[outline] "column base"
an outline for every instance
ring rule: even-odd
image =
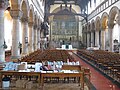
[[[27,53],[22,53],[21,56],[23,57],[27,55]]]
[[[19,62],[18,58],[19,59],[22,57],[18,56],[11,56],[11,61],[15,62]]]

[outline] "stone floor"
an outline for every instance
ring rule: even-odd
[[[79,85],[78,84],[68,83],[53,83],[55,84],[46,83],[45,85],[44,83],[44,87],[43,90],[81,90]],[[33,88],[30,89],[22,88],[10,87],[12,88],[6,88],[2,89],[2,87],[0,90],[42,90],[41,87]],[[85,90],[89,90],[87,86],[85,84],[84,89]]]
[[[80,90],[80,86],[77,84],[72,84],[68,83],[70,84],[45,84],[44,89],[45,90],[54,90],[52,89],[57,90]],[[86,85],[84,90],[88,90],[88,87]]]

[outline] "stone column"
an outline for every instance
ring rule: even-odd
[[[99,47],[99,31],[96,31],[95,34],[95,46]]]
[[[113,30],[114,24],[110,22],[108,22],[108,32],[109,44],[109,51],[113,52]]]
[[[20,19],[22,15],[22,12],[19,10],[11,10],[10,12],[13,20],[13,24],[12,35],[12,54],[11,58],[12,60],[16,60],[20,58],[20,49],[19,45],[20,41],[20,28],[19,27],[20,23]]]
[[[49,40],[49,48],[55,47],[53,46],[52,35],[52,30],[51,32],[53,24],[54,23],[50,22],[50,27]]]
[[[91,33],[91,47],[95,46],[94,45],[94,35],[92,31]]]
[[[38,28],[37,33],[37,49],[40,49],[40,28]]]
[[[33,52],[34,50],[33,44],[34,42],[34,36],[33,23],[31,22],[29,22],[29,38],[27,39],[29,39],[28,43],[29,41],[29,45],[28,49],[29,53]]]
[[[0,0],[0,62],[5,62],[5,55],[4,42],[4,12],[8,5],[8,2],[4,0]]]
[[[28,18],[26,16],[24,19],[24,16],[21,20],[22,24],[22,56],[24,56],[28,54]]]
[[[86,40],[85,36],[85,32],[83,32],[82,35],[83,38],[82,39],[83,44],[85,44],[85,40]]]
[[[120,23],[118,24],[119,34],[119,41],[118,45],[119,49],[119,54],[120,52]]]
[[[87,48],[87,33],[85,31],[85,43],[84,43]]]
[[[116,22],[117,20],[118,25],[119,35],[119,41],[118,45],[119,49],[119,54],[120,52],[120,14],[119,12]]]
[[[38,50],[37,49],[37,25],[35,25],[34,28],[34,51]]]
[[[90,35],[91,34],[87,33],[87,47],[91,46],[90,45]]]
[[[105,30],[102,30],[101,33],[101,49],[104,50],[105,50]]]

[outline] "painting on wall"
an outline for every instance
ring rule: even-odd
[[[65,22],[61,21],[63,22],[54,22],[53,26],[52,27],[52,35],[76,35],[77,33],[77,29],[76,31],[77,26],[77,22],[67,22],[63,21]]]

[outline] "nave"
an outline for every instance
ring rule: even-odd
[[[98,70],[89,64],[85,62],[81,57],[80,59],[81,55],[79,55],[79,58],[77,54],[72,54],[72,56],[74,59],[74,61],[80,61],[80,65],[84,68],[89,68],[91,72],[91,75],[90,82],[91,83],[87,84],[89,89],[92,90],[119,90],[120,89],[115,83],[115,82],[110,79],[107,78],[109,77],[107,77],[102,73]],[[62,86],[65,88],[63,89],[61,90],[66,90],[67,90],[67,89],[65,89],[66,85],[73,85],[73,87],[77,85],[75,85],[70,83],[71,84],[66,84],[65,82],[65,87],[63,83]],[[45,86],[46,84],[45,88],[48,88],[50,84],[51,85],[52,84],[48,83],[48,85],[48,87],[46,83]],[[54,84],[54,86],[52,83],[53,87],[51,86],[51,88],[55,87],[58,85]],[[72,89],[75,89],[76,88],[76,90],[77,90],[77,87],[76,87]],[[71,90],[69,87],[68,90],[70,90]],[[53,52],[48,51],[51,53]],[[49,55],[47,56],[46,54],[47,57],[51,55]],[[56,53],[52,54],[53,55]],[[50,90],[50,88],[48,89],[49,90]],[[53,51],[55,51],[54,49]],[[58,57],[59,59],[59,56]]]

